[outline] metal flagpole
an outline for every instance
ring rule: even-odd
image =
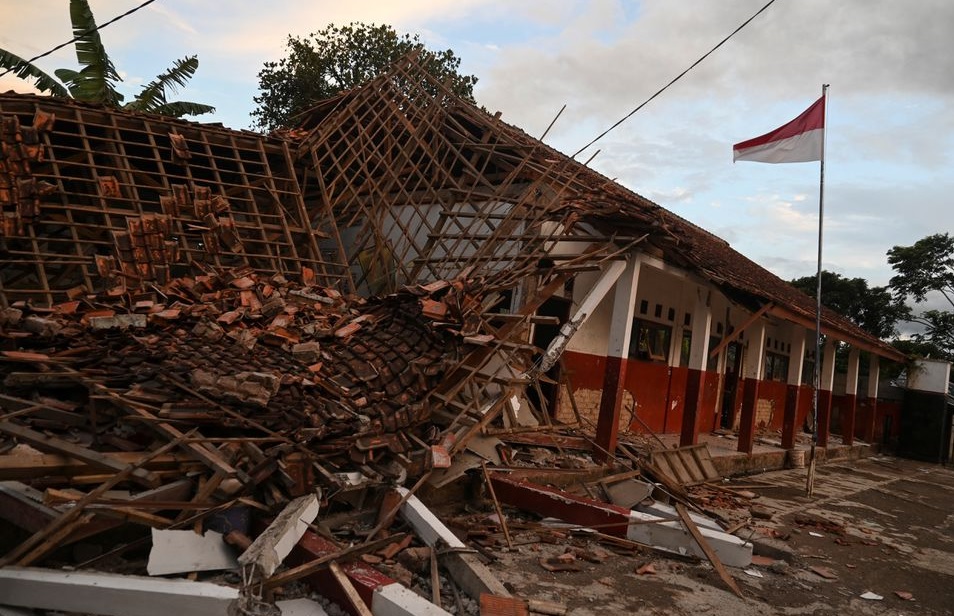
[[[816,450],[818,439],[818,390],[820,383],[820,374],[822,354],[821,329],[822,294],[822,259],[823,237],[825,153],[827,136],[827,91],[830,84],[823,84],[822,91],[825,112],[820,163],[819,215],[817,272],[816,291],[815,355],[813,381],[812,422],[812,435],[806,487],[806,493],[810,498],[813,494],[816,459]]]

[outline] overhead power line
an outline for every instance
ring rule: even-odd
[[[572,158],[574,158],[601,139],[628,119],[667,89],[678,81],[690,71],[698,65],[772,5],[777,0],[770,0],[764,6],[740,25],[711,49],[678,75],[630,112],[573,154]]]
[[[145,0],[143,3],[117,16],[102,24],[84,31],[70,40],[59,45],[26,61],[27,63],[31,64],[77,41],[91,33],[102,29],[156,1],[157,0]],[[14,70],[14,68],[9,68],[0,74],[1,78]]]

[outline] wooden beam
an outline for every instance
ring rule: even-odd
[[[336,561],[332,560],[328,565],[332,575],[341,588],[350,605],[350,612],[356,616],[373,616],[371,609],[366,605],[351,582]]]
[[[729,344],[737,340],[746,329],[774,307],[775,303],[769,302],[762,306],[759,310],[754,313],[739,327],[734,330],[731,334],[727,334],[718,345],[709,352],[709,359],[715,357]]]
[[[125,464],[118,462],[103,454],[89,449],[8,421],[0,421],[0,431],[13,436],[42,450],[48,450],[80,460],[95,468],[116,472],[121,472],[129,468]],[[151,488],[157,487],[160,483],[159,478],[152,472],[142,468],[136,468],[129,472],[129,476],[138,482]]]
[[[734,579],[728,572],[708,542],[703,536],[683,504],[677,501],[673,504],[683,524],[716,570],[720,577],[733,592],[739,597],[743,597],[742,593]]]
[[[328,567],[329,563],[336,561],[344,561],[358,556],[376,551],[385,546],[403,539],[407,533],[397,533],[386,537],[345,548],[337,552],[320,557],[293,568],[278,573],[265,580],[263,586],[266,591],[306,577],[317,571]]]

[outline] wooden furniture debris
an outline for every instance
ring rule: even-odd
[[[699,444],[675,449],[663,449],[653,450],[650,455],[650,462],[664,473],[680,482],[682,486],[691,486],[715,480],[721,480],[722,476],[714,466],[707,445]]]

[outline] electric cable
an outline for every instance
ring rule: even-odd
[[[740,25],[732,32],[687,68],[634,109],[572,155],[571,159],[577,156],[624,122],[687,74],[691,70],[698,65],[757,17],[771,6],[777,0],[770,0],[764,6]]]
[[[156,1],[157,0],[145,0],[143,3],[113,18],[108,21],[93,28],[88,29],[77,35],[70,40],[55,47],[26,61],[27,64],[32,64],[37,60],[41,59],[77,41],[91,33],[100,30]],[[16,68],[9,68],[0,74],[0,78],[14,71]]]

